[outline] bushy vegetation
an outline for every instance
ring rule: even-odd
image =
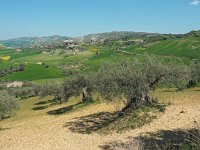
[[[33,87],[29,86],[23,86],[25,87],[10,88],[7,89],[7,91],[8,91],[10,95],[14,96],[15,98],[19,98],[23,99],[29,97],[30,96],[34,96],[35,95]]]
[[[136,108],[145,104],[153,102],[149,93],[157,87],[160,83],[171,84],[175,85],[179,87],[180,86],[187,85],[191,77],[190,72],[190,68],[182,65],[162,63],[160,60],[154,57],[146,56],[144,61],[123,61],[121,62],[104,64],[98,72],[95,77],[97,79],[96,86],[99,93],[107,98],[111,100],[118,96],[123,96],[127,98],[127,102],[126,107],[132,107]]]
[[[200,82],[200,61],[195,61],[191,68],[192,70],[192,80],[190,81],[188,86],[190,87],[193,86],[197,86]]]
[[[4,68],[0,69],[0,77],[3,77],[7,75],[7,74],[11,74],[17,72],[24,71],[25,69],[25,65],[24,64],[20,64],[17,66],[11,66],[8,68]]]
[[[93,84],[91,80],[87,77],[81,76],[77,76],[76,78],[68,80],[65,81],[63,85],[64,89],[64,99],[67,100],[72,96],[79,96],[82,92],[82,103],[87,102],[91,100],[91,92],[93,91],[93,87],[92,83]]]
[[[46,96],[54,96],[54,98],[58,103],[62,103],[63,93],[63,87],[60,83],[56,82],[50,82],[52,83],[47,83],[42,86],[41,86],[40,90],[39,95],[43,97]]]
[[[8,92],[2,91],[4,92],[0,92],[0,120],[11,116],[13,114],[14,110],[16,110],[18,107],[18,103],[16,99],[12,96],[9,95]]]
[[[63,83],[57,83],[55,82],[46,84],[42,87],[40,92],[43,97],[48,95],[53,96],[60,103],[68,101],[69,98],[73,96],[80,96],[78,95],[83,94],[82,103],[92,100],[92,92],[97,92],[103,96],[108,100],[112,100],[118,97],[122,96],[127,99],[125,109],[131,107],[136,108],[152,103],[153,100],[149,93],[154,90],[158,85],[163,84],[167,86],[175,86],[179,89],[184,89],[189,83],[192,79],[192,72],[190,66],[182,65],[184,64],[179,65],[174,63],[166,63],[161,59],[157,57],[146,55],[140,59],[130,60],[125,60],[114,63],[106,63],[100,68],[98,72],[85,76],[76,76],[72,78],[68,79]]]
[[[77,76],[73,78],[65,80],[63,83],[55,82],[53,82],[47,83],[40,87],[40,90],[38,91],[39,95],[43,97],[46,96],[53,96],[55,100],[59,103],[67,102],[68,101],[70,97],[74,96],[78,96],[82,93],[83,95],[82,102],[90,101],[91,99],[91,90],[92,90],[90,81],[85,77],[83,76]]]

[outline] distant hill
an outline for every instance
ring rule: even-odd
[[[130,32],[126,31],[116,32],[116,31],[114,32],[99,33],[95,34],[91,34],[81,37],[75,39],[78,40],[82,42],[89,42],[94,39],[98,41],[104,40],[113,40],[111,41],[118,40],[122,40],[137,39],[150,40],[148,39],[155,40],[160,40],[175,37],[179,35],[165,34],[154,33],[138,32]]]
[[[148,52],[150,52],[156,54],[167,55],[171,55],[181,57],[185,57],[193,59],[198,58],[200,58],[200,35],[199,37],[190,35],[188,35],[181,38],[171,39],[165,41],[161,41],[154,45],[149,48],[148,47]]]
[[[1,44],[0,45],[0,49],[4,49],[7,48],[5,45]]]
[[[86,35],[81,37],[73,38],[68,37],[64,36],[54,35],[55,36],[37,37],[24,37],[6,40],[4,41],[0,41],[0,48],[5,46],[10,47],[14,47],[29,48],[33,47],[34,48],[54,48],[64,44],[64,41],[67,40],[72,39],[78,42],[83,42],[85,43],[90,42],[93,40],[98,42],[103,41],[129,41],[133,40],[137,41],[143,41],[143,45],[148,45],[145,49],[152,53],[159,54],[168,55],[185,56],[193,58],[198,52],[200,56],[200,31],[192,31],[188,33],[184,34],[162,34],[156,33],[138,32],[134,32],[122,31],[120,32],[111,32],[92,34]],[[134,47],[134,42],[132,44]]]
[[[196,30],[198,31],[192,31],[188,33],[187,33],[183,36],[189,36],[196,37],[200,37],[200,30]]]
[[[185,34],[179,35],[172,35],[169,37],[163,40],[159,40],[155,42],[148,42],[141,45],[132,45],[124,50],[136,53],[142,53],[146,52],[154,54],[169,56],[173,56],[182,57],[193,59],[199,59],[200,57],[200,31],[192,31],[190,32]]]
[[[44,46],[49,46],[63,44],[64,39],[65,40],[72,39],[69,37],[54,35],[54,36],[38,37],[24,37],[12,39],[1,41],[0,40],[0,44],[2,44],[8,47],[16,47],[14,48],[18,47],[25,48]]]

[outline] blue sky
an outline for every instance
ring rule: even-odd
[[[200,5],[199,0],[0,0],[0,40],[5,39],[26,36],[43,36],[52,35],[79,36],[91,33],[115,31],[141,31],[148,32],[171,33],[184,33],[192,30],[196,30],[200,29]]]

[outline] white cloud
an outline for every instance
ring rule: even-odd
[[[198,6],[200,4],[200,0],[194,0],[189,4],[196,6]]]

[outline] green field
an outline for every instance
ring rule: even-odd
[[[139,53],[139,54],[147,52],[150,53],[158,55],[171,56],[182,57],[190,59],[200,59],[200,37],[184,37],[182,38],[170,39],[162,41],[149,44],[150,43],[140,46],[136,46],[134,45],[129,47],[124,50],[126,51],[135,53]]]
[[[0,68],[2,69],[21,64],[26,64],[26,69],[22,72],[12,73],[0,78],[2,80],[13,81],[17,80],[28,81],[44,82],[48,80],[63,80],[69,76],[64,75],[62,69],[57,66],[63,65],[65,66],[71,64],[75,64],[79,63],[83,66],[79,68],[70,68],[71,70],[75,70],[82,74],[87,74],[97,70],[102,63],[116,61],[116,62],[122,59],[129,59],[140,58],[143,54],[148,53],[157,55],[162,58],[167,62],[174,61],[178,63],[183,63],[190,64],[192,59],[200,59],[200,37],[195,37],[185,36],[187,37],[169,39],[155,42],[145,43],[141,45],[133,44],[123,49],[124,52],[116,52],[117,47],[116,44],[101,44],[88,46],[84,46],[87,51],[75,53],[77,55],[71,55],[66,57],[65,54],[61,54],[56,49],[54,54],[48,53],[43,54],[41,50],[24,50],[20,52],[10,49],[4,49],[0,50],[0,57],[6,56],[10,56],[12,58],[8,61],[0,61]],[[46,69],[41,63],[50,66]]]

